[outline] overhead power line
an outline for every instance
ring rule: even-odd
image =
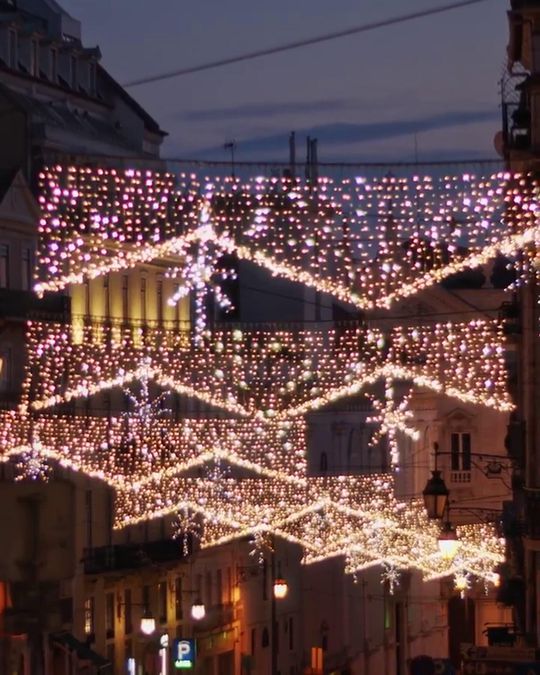
[[[386,19],[312,37],[238,55],[189,67],[161,73],[127,82],[123,86],[127,88],[160,81],[198,72],[217,68],[232,64],[296,49],[336,39],[425,17],[484,2],[486,0],[463,0],[452,3]]]

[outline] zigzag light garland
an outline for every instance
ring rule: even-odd
[[[492,580],[494,566],[502,561],[502,546],[493,529],[486,526],[467,526],[458,558],[452,561],[443,558],[437,548],[438,528],[426,517],[422,504],[400,502],[395,498],[392,475],[374,474],[368,476],[316,478],[307,475],[305,460],[305,427],[301,422],[288,429],[279,424],[268,424],[254,430],[249,423],[230,420],[187,420],[174,424],[160,420],[156,443],[164,440],[161,431],[166,430],[168,443],[159,452],[141,453],[132,447],[127,454],[122,446],[122,420],[48,415],[39,415],[31,419],[22,413],[10,412],[0,414],[0,429],[4,461],[22,455],[32,446],[36,460],[47,467],[51,461],[105,480],[117,490],[116,524],[120,527],[173,513],[182,513],[183,527],[201,534],[201,546],[214,546],[241,536],[269,533],[303,545],[305,563],[313,563],[327,557],[346,555],[349,573],[384,563],[401,568],[415,568],[431,578],[464,570],[487,581]],[[225,459],[237,474],[233,477],[211,478],[187,477],[193,469],[217,458]],[[245,456],[255,456],[264,461],[265,450],[272,460],[271,468],[247,460]],[[294,443],[303,452],[294,465],[287,443]],[[276,457],[281,457],[285,466],[278,472]],[[153,447],[145,438],[145,448]],[[260,478],[245,477],[258,473]]]
[[[142,377],[149,377],[162,387],[186,394],[240,416],[254,416],[266,420],[296,416],[358,392],[382,378],[410,380],[418,386],[441,392],[461,400],[509,411],[513,406],[507,393],[502,330],[496,322],[477,321],[413,328],[395,328],[387,334],[363,326],[333,330],[275,331],[257,331],[225,330],[205,333],[203,341],[190,340],[188,334],[153,328],[142,330],[92,323],[77,330],[76,341],[70,326],[36,322],[29,325],[29,373],[26,392],[31,392],[31,408],[39,410],[118,387]]]
[[[526,250],[540,240],[538,220],[538,184],[532,177],[502,173],[487,177],[401,178],[387,177],[370,181],[360,178],[338,182],[323,177],[315,183],[257,177],[243,183],[233,179],[198,179],[194,176],[140,171],[57,166],[41,174],[42,197],[41,243],[36,291],[59,290],[71,283],[159,259],[175,259],[176,274],[187,246],[197,241],[268,268],[273,274],[299,282],[364,309],[390,306],[396,299],[407,297],[462,270],[478,267],[500,253],[507,255]],[[205,268],[206,277],[213,271]]]
[[[392,475],[314,478],[307,473],[304,414],[351,395],[369,391],[379,380],[387,383],[382,403],[371,397],[381,433],[389,436],[393,462],[398,464],[398,434],[415,435],[408,423],[407,399],[395,402],[391,383],[399,380],[468,402],[508,412],[513,406],[506,389],[503,333],[497,322],[478,321],[382,331],[358,325],[327,330],[204,330],[203,300],[212,288],[224,300],[218,279],[221,254],[230,253],[364,309],[387,306],[455,273],[481,265],[498,253],[531,255],[539,238],[537,183],[529,177],[500,174],[486,178],[463,176],[433,180],[425,178],[303,182],[284,179],[221,180],[126,170],[54,167],[43,172],[37,292],[42,293],[154,260],[179,283],[170,303],[195,292],[197,309],[194,333],[100,322],[71,326],[40,322],[29,323],[29,354],[24,403],[19,412],[0,414],[1,461],[23,456],[29,478],[43,475],[51,462],[103,479],[117,490],[117,528],[177,512],[183,533],[200,533],[202,546],[212,546],[246,534],[262,540],[271,533],[303,545],[305,563],[343,554],[350,573],[379,564],[389,573],[412,567],[429,579],[447,575],[495,581],[494,567],[503,560],[503,543],[487,525],[460,527],[461,547],[453,562],[438,553],[438,528],[428,520],[420,503],[396,500]],[[150,382],[154,391],[175,391],[228,413],[233,419],[167,420],[149,399]],[[123,417],[63,416],[64,406],[106,392],[123,395],[128,388],[135,404],[139,387],[147,398]]]

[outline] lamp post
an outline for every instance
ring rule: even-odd
[[[195,621],[199,621],[205,618],[206,613],[206,609],[204,604],[200,598],[197,598],[193,603],[191,607],[191,616]]]
[[[430,478],[427,482],[422,494],[423,494],[424,503],[428,517],[432,519],[442,519],[444,515],[447,505],[449,496],[449,492],[440,471],[437,469],[438,449],[438,444],[434,442],[435,463],[435,467]]]
[[[149,610],[146,608],[143,613],[140,624],[140,629],[143,634],[148,636],[152,635],[155,631],[156,627],[156,623],[155,619]]]
[[[455,556],[459,548],[459,541],[455,530],[452,526],[450,520],[449,513],[450,509],[447,501],[446,514],[446,519],[438,539],[438,545],[441,555],[448,560],[452,560]]]
[[[279,627],[277,621],[277,601],[285,598],[288,593],[288,582],[283,578],[279,564],[276,575],[276,564],[275,537],[272,535],[271,552],[271,578],[272,582],[271,605],[271,674],[274,675],[278,672]]]

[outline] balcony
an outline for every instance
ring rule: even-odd
[[[450,471],[450,483],[455,484],[467,484],[471,483],[471,478],[472,472],[469,470],[461,470],[457,471]]]
[[[86,550],[83,561],[85,574],[91,575],[117,572],[142,568],[154,564],[179,562],[186,559],[182,552],[182,547],[176,539],[164,539],[151,542],[98,547]],[[188,548],[191,552],[191,541]]]
[[[30,291],[16,290],[0,288],[0,319],[6,319],[17,320],[38,319],[46,321],[67,322],[70,312],[70,298],[59,294],[47,293],[41,298]]]

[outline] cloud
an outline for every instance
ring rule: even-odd
[[[317,125],[297,130],[297,137],[309,136],[318,138],[320,148],[325,150],[325,155],[332,153],[332,147],[373,142],[439,130],[485,122],[492,122],[499,119],[499,111],[491,109],[482,110],[465,110],[441,113],[412,119],[402,119],[390,121],[359,123],[330,123]],[[261,159],[264,154],[274,156],[277,151],[281,156],[286,152],[288,132],[284,132],[242,139],[237,137],[238,158],[247,155],[258,154]],[[223,156],[223,146],[216,146],[189,153],[193,156],[202,158],[219,157]]]
[[[292,114],[301,114],[342,110],[359,107],[360,103],[356,101],[347,99],[331,99],[329,100],[301,101],[282,102],[248,103],[233,107],[202,109],[188,111],[179,115],[181,120],[196,122],[219,121],[242,119],[264,118],[284,116]]]

